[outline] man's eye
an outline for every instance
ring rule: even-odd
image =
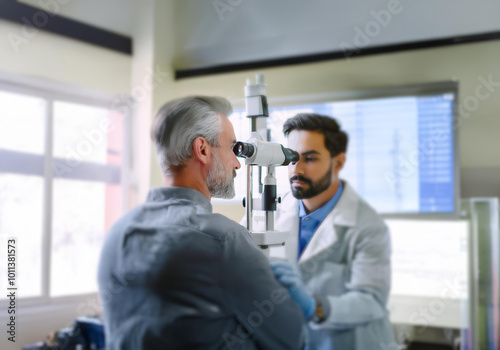
[[[308,157],[307,156],[306,161],[311,162],[315,161],[318,159],[313,157]]]

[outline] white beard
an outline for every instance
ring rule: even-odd
[[[220,159],[217,152],[214,149],[213,154],[213,159],[211,167],[210,167],[206,181],[207,186],[210,193],[211,197],[216,198],[232,199],[235,195],[234,182],[234,178],[236,175],[234,169],[232,173],[228,173]]]

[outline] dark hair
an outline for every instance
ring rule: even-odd
[[[340,127],[337,121],[331,117],[314,113],[300,113],[286,120],[283,126],[283,132],[286,138],[294,130],[300,130],[315,131],[324,135],[325,142],[325,146],[329,151],[332,157],[332,158],[341,153],[347,152],[348,136]]]

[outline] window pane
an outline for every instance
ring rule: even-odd
[[[76,162],[90,162],[104,164],[107,162],[107,157],[108,153],[107,148],[108,138],[115,134],[119,128],[109,119],[111,112],[104,108],[90,106],[65,102],[55,101],[54,106],[54,140],[53,147],[54,157],[67,159],[72,164]]]
[[[17,284],[19,297],[41,296],[41,251],[43,219],[42,213],[43,209],[43,177],[0,173],[0,237],[2,237],[2,252],[0,256],[4,257],[6,247],[3,243],[5,239],[13,237],[17,239]],[[0,276],[7,276],[7,268],[3,258],[0,264]],[[0,298],[5,299],[6,294],[1,294]]]
[[[92,292],[97,290],[96,277],[98,258],[105,231],[106,219],[106,184],[97,182],[55,179],[53,186],[53,220],[51,284],[51,296],[57,296]]]
[[[54,109],[54,162],[60,172],[56,171],[53,183],[52,242],[51,295],[56,296],[80,294],[97,291],[96,277],[98,260],[104,236],[107,231],[122,214],[122,196],[121,169],[123,157],[124,118],[121,114],[101,108],[56,101]]]
[[[44,131],[46,102],[40,98],[0,91],[0,104],[2,111],[0,114],[0,149],[38,154],[44,154]]]

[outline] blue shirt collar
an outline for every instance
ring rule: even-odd
[[[334,196],[326,203],[324,205],[313,212],[307,214],[302,200],[299,200],[299,218],[307,217],[321,223],[328,215],[333,209],[337,203],[343,191],[343,185],[341,181],[339,181],[339,186]]]

